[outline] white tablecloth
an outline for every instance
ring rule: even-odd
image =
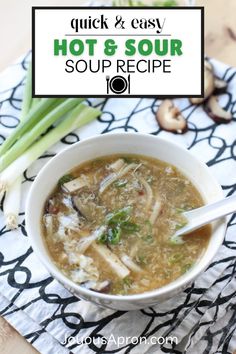
[[[116,312],[99,308],[92,304],[78,299],[73,296],[51,277],[32,251],[26,234],[24,219],[25,198],[34,177],[45,163],[56,153],[68,145],[93,135],[117,131],[144,132],[164,137],[190,149],[198,158],[207,163],[222,186],[226,195],[232,195],[236,189],[236,116],[229,125],[217,125],[206,115],[201,107],[191,106],[187,99],[179,99],[175,101],[188,119],[189,132],[184,135],[175,135],[160,130],[156,122],[154,114],[160,101],[152,99],[120,99],[99,100],[104,113],[98,120],[68,136],[46,153],[28,169],[24,176],[19,230],[15,231],[7,231],[1,214],[0,223],[0,313],[43,354],[71,353],[130,353],[134,354],[179,353],[195,354],[200,353],[231,353],[236,347],[235,335],[236,320],[235,280],[236,220],[235,215],[230,217],[225,241],[208,270],[197,279],[195,283],[179,296],[156,307],[134,312]],[[0,142],[18,124],[25,73],[29,54],[0,75]],[[236,115],[236,70],[214,61],[212,62],[219,77],[224,77],[229,83],[228,92],[221,97],[221,103]],[[102,337],[109,339],[107,344],[99,344],[98,339]],[[148,342],[138,343],[136,337],[146,337]],[[171,344],[171,338],[178,341],[178,346]],[[67,337],[71,337],[67,344],[62,344]],[[98,100],[91,100],[94,104],[98,104]],[[154,344],[155,340],[160,342],[164,344]]]

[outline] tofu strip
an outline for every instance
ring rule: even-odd
[[[116,273],[117,276],[122,279],[126,277],[130,274],[130,270],[124,265],[116,255],[109,250],[109,248],[103,245],[99,245],[95,243],[94,242],[91,246],[92,249],[96,251],[105,262],[110,266],[114,273]]]
[[[123,159],[119,159],[117,160],[113,163],[110,165],[110,169],[116,172],[119,172],[117,171],[121,170],[122,166],[123,168],[125,164]]]
[[[121,259],[124,264],[131,270],[138,273],[143,271],[128,255],[124,254],[125,255],[122,255]]]
[[[63,184],[64,189],[70,193],[75,192],[75,191],[80,189],[88,185],[89,184],[80,177],[79,177],[75,179],[73,179],[73,180]]]

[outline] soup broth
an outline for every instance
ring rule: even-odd
[[[206,226],[180,239],[180,243],[173,242],[172,237],[176,230],[182,227],[186,223],[181,213],[204,205],[200,194],[189,180],[173,166],[155,159],[133,155],[113,155],[84,163],[61,178],[46,202],[42,218],[43,232],[50,255],[57,266],[63,273],[73,281],[92,290],[106,293],[124,295],[141,293],[161,287],[175,280],[189,270],[203,253],[208,243],[211,232],[210,226]]]

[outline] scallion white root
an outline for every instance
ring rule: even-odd
[[[3,208],[5,220],[7,228],[12,229],[13,229],[17,228],[18,224],[18,217],[20,206],[21,187],[21,183],[22,179],[20,175],[11,187],[6,195]]]
[[[82,104],[80,104],[67,114],[67,115],[57,126],[45,135],[39,140],[35,143],[2,172],[0,176],[0,193],[4,193],[25,170],[38,158],[47,150],[66,135],[78,128],[79,128],[93,120],[102,113],[99,110]]]
[[[20,207],[21,192],[21,188],[22,176],[19,176],[9,189],[6,194],[3,206],[3,209],[6,226],[9,229],[14,229],[18,227],[18,218]],[[28,68],[24,90],[23,95],[21,111],[20,120],[22,122],[24,121],[31,107],[33,102],[32,97],[32,78],[31,80],[32,71],[31,62]]]

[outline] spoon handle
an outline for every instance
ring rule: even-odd
[[[231,196],[211,204],[195,209],[191,211],[185,212],[182,214],[186,217],[188,224],[180,230],[178,230],[176,234],[182,235],[191,231],[193,231],[200,227],[205,225],[219,218],[235,212],[236,212],[236,196]]]

